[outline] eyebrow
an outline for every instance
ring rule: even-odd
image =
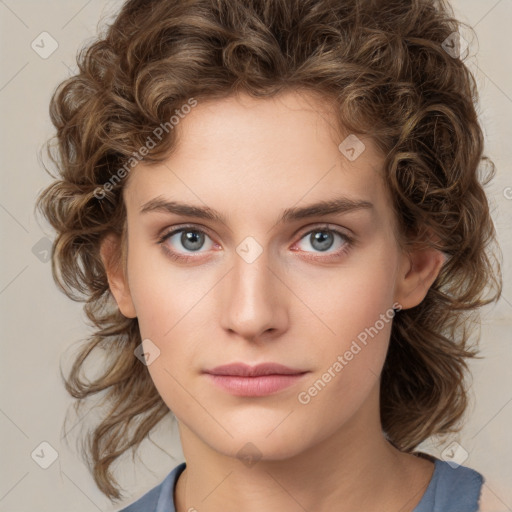
[[[278,220],[277,225],[305,219],[313,217],[324,216],[332,214],[341,214],[359,210],[369,210],[373,209],[373,204],[367,200],[352,199],[345,197],[341,197],[333,199],[320,201],[306,206],[288,208],[284,210],[281,216]],[[218,222],[226,225],[226,219],[218,212],[208,207],[201,207],[187,204],[176,201],[169,201],[159,196],[143,204],[140,211],[141,215],[151,212],[158,212],[169,213],[203,219]]]

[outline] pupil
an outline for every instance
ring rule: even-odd
[[[188,232],[183,232],[182,234],[181,241],[184,247],[191,251],[198,250],[202,246],[203,240],[203,235],[195,232],[190,231]]]
[[[313,235],[312,234],[313,239],[312,242],[312,246],[316,248],[317,250],[324,251],[328,249],[332,246],[332,233],[325,231],[320,231]]]

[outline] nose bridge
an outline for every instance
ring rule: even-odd
[[[283,312],[280,300],[279,281],[271,270],[270,251],[262,246],[254,237],[246,237],[236,248],[236,252],[233,256],[233,269],[230,275],[224,300],[223,315],[223,324],[224,328],[234,331],[246,338],[253,338],[270,329],[277,329]]]

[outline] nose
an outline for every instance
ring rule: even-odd
[[[235,253],[233,268],[226,277],[224,285],[221,291],[222,295],[221,317],[222,327],[234,336],[254,342],[261,342],[276,338],[288,328],[288,304],[290,292],[284,283],[277,266],[269,261],[268,252],[264,250],[253,262]]]

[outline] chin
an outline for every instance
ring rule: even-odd
[[[245,433],[236,435],[232,438],[228,438],[224,436],[220,439],[202,439],[205,443],[210,445],[212,449],[226,456],[238,459],[249,467],[259,461],[281,461],[295,457],[308,448],[304,441],[304,436],[299,432],[295,435],[283,429],[282,435],[277,435],[274,431],[269,437],[267,428],[264,432],[253,431],[246,429]]]

